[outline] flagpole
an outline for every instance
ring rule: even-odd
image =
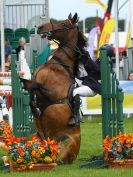
[[[119,39],[118,24],[118,0],[115,0],[114,3],[114,9],[115,23],[115,42],[116,56],[116,76],[119,81]]]
[[[85,33],[85,27],[86,29],[85,24],[85,19],[83,19],[83,33]]]
[[[131,36],[132,46],[133,48],[133,0],[129,0],[130,14],[130,20],[131,32]]]
[[[99,39],[100,35],[98,29],[97,31],[97,48],[98,50]],[[96,9],[96,24],[98,28],[98,17],[99,13],[98,15],[98,9]],[[100,26],[99,27],[100,29]],[[101,31],[100,32],[101,34]]]

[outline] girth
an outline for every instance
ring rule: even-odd
[[[39,118],[42,114],[44,110],[51,105],[58,104],[68,104],[72,110],[72,94],[75,87],[75,86],[73,83],[70,87],[68,92],[68,96],[65,98],[60,99],[56,100],[52,100],[48,97],[43,96],[44,94],[43,89],[46,89],[44,88],[43,87],[43,86],[39,84],[38,86],[33,89],[30,95],[31,96],[31,100],[30,104],[32,112],[35,118]],[[39,91],[42,96],[42,98],[41,99],[37,97],[36,91]],[[34,85],[35,87],[35,84]],[[39,87],[41,88],[38,88]]]

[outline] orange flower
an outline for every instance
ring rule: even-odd
[[[18,158],[16,162],[17,163],[22,163],[23,162],[22,158]]]
[[[125,143],[123,142],[127,139],[126,138],[125,134],[121,134],[121,132],[117,137],[118,141],[123,144]]]
[[[58,143],[56,142],[54,142],[54,143],[50,145],[50,149],[52,153],[52,155],[57,155],[59,147]]]
[[[123,144],[126,142],[126,143],[133,142],[133,135],[129,134],[124,134],[120,133],[117,137],[118,141]]]
[[[112,142],[110,138],[107,136],[103,141],[103,143],[104,151],[108,151],[112,146]]]
[[[131,146],[131,143],[126,143],[125,145],[127,148],[131,148],[132,144]]]
[[[117,147],[117,152],[121,153],[122,151],[122,147],[120,146]]]
[[[40,142],[40,138],[35,135],[32,135],[31,137],[31,141],[36,142]]]
[[[10,137],[5,140],[5,145],[10,146],[8,145],[14,144],[18,144],[20,142],[20,138],[14,137],[16,136],[12,136]]]
[[[13,132],[12,129],[8,123],[4,121],[0,121],[0,132],[1,134],[5,139],[11,136],[12,136]]]
[[[56,155],[53,155],[52,158],[52,159],[55,163],[56,159]]]
[[[28,147],[26,148],[31,147],[32,143],[33,142],[29,140],[29,141],[26,142],[26,147]]]
[[[54,140],[50,140],[50,138],[47,138],[47,140],[44,140],[44,143],[48,144],[50,147],[50,149],[52,153],[52,155],[57,155],[59,147],[59,146],[58,142]]]
[[[19,154],[19,155],[23,157],[25,153],[24,152],[24,151],[20,146],[17,150],[17,151]]]

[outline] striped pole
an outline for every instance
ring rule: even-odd
[[[11,85],[11,79],[0,79],[0,85]]]
[[[11,72],[0,72],[0,77],[7,77],[11,76]]]
[[[7,91],[0,91],[0,96],[11,96],[12,95],[12,91],[5,90]]]
[[[0,72],[0,77],[11,77],[11,72]],[[26,73],[24,71],[20,71],[18,72],[19,76],[22,76]]]

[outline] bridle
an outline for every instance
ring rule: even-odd
[[[54,40],[53,35],[57,33],[67,32],[68,31],[75,28],[78,28],[78,26],[72,24],[70,20],[68,20],[71,25],[71,27],[67,27],[64,22],[63,25],[64,23],[64,28],[62,28],[54,29],[54,26],[52,22],[50,20],[51,27],[52,25],[52,30],[48,31],[46,31],[42,34],[50,40]]]

